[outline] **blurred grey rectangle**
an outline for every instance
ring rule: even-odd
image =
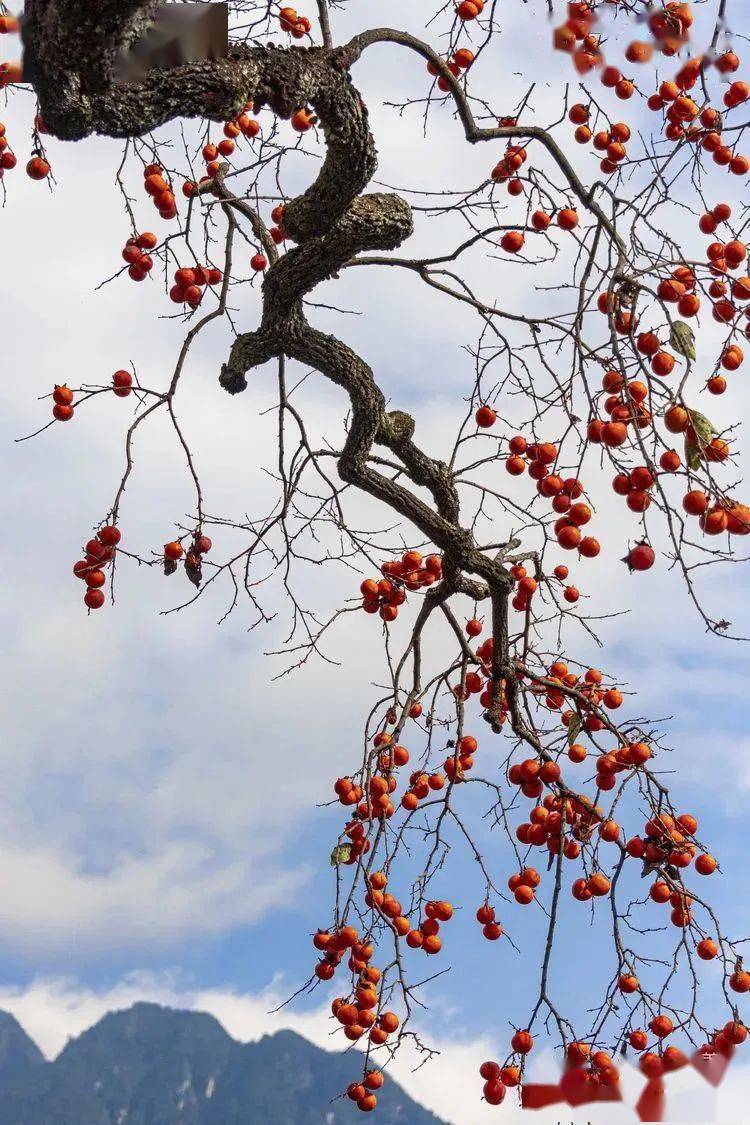
[[[189,3],[164,5],[159,8],[150,27],[120,58],[117,79],[121,84],[141,82],[149,71],[176,67],[189,63],[225,58],[228,52],[229,17],[228,2],[211,3]]]

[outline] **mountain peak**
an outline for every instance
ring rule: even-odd
[[[234,1042],[216,1018],[207,1012],[177,1009],[151,1002],[140,1001],[125,1009],[119,1009],[109,1012],[72,1044],[84,1039],[105,1040],[111,1037],[136,1040],[146,1036],[151,1042],[154,1038],[169,1037],[174,1035],[194,1037],[200,1041],[208,1037],[217,1043],[228,1045]]]
[[[209,1013],[181,1010],[142,1001],[125,1010],[111,1011],[78,1038],[70,1041],[55,1061],[48,1064],[14,1018],[0,1011],[0,1125],[161,1125],[345,1125],[359,1119],[355,1105],[341,1096],[356,1071],[356,1052],[346,1054],[324,1051],[288,1028],[265,1036],[259,1041],[240,1045]],[[388,1077],[378,1095],[378,1125],[443,1125],[437,1118],[414,1102]]]

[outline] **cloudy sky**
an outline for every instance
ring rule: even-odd
[[[116,604],[87,617],[70,566],[109,505],[120,474],[132,400],[99,401],[30,442],[15,442],[47,421],[52,384],[106,383],[114,369],[134,364],[144,385],[165,385],[184,331],[157,280],[138,286],[124,277],[93,291],[117,270],[129,225],[113,181],[122,146],[96,139],[76,147],[51,142],[55,190],[9,173],[0,231],[4,272],[0,358],[4,379],[0,456],[3,489],[2,707],[0,843],[0,1006],[13,1011],[50,1056],[107,1010],[143,997],[212,1011],[241,1039],[290,1025],[330,1048],[327,990],[273,1018],[267,1012],[310,974],[310,932],[327,921],[332,888],[328,857],[341,818],[318,805],[329,798],[331,781],[359,759],[363,717],[374,702],[383,667],[377,627],[348,614],[326,650],[337,663],[314,662],[278,681],[285,660],[265,654],[284,645],[289,619],[272,583],[267,607],[278,616],[252,632],[253,609],[244,602],[219,626],[232,592],[219,584],[187,611],[163,614],[186,598],[186,588],[146,567],[119,567]],[[695,812],[724,872],[711,886],[728,934],[750,934],[750,908],[743,893],[750,758],[747,649],[706,635],[675,575],[661,565],[633,585],[617,562],[635,519],[611,507],[596,526],[604,550],[585,592],[592,613],[635,608],[602,624],[608,672],[638,693],[637,713],[663,718],[681,806]],[[323,328],[339,331],[370,361],[392,403],[415,413],[424,445],[440,453],[464,411],[474,365],[465,348],[479,333],[473,314],[391,271],[352,270],[320,290],[320,300],[361,314],[310,313]],[[471,943],[471,974],[457,951],[456,969],[433,987],[423,1024],[445,1059],[411,1077],[406,1057],[394,1069],[416,1096],[450,1120],[473,1125],[497,1116],[480,1105],[476,1061],[499,1052],[534,987],[539,927],[523,931],[523,974],[512,951],[477,947],[473,925],[456,922],[455,952]],[[274,379],[271,369],[256,373],[246,394],[230,399],[216,382],[231,337],[218,321],[200,337],[190,357],[179,404],[212,515],[260,515],[272,496],[275,454]],[[379,49],[355,71],[372,114],[380,156],[379,180],[402,189],[462,190],[482,181],[498,153],[468,150],[447,108],[432,114],[426,138],[420,106],[401,114],[384,104],[425,95],[422,64]],[[125,544],[145,555],[172,537],[193,503],[184,462],[168,428],[157,420],[136,444],[136,473],[121,516]],[[550,58],[540,2],[513,19],[478,80],[493,104],[511,108],[533,80],[540,121],[571,75],[564,60]],[[697,1079],[685,1079],[672,1107],[673,1120],[737,1120],[746,1080],[739,1069],[715,1105]],[[701,577],[701,589],[713,611],[748,633],[747,582],[740,566]],[[343,568],[318,567],[299,577],[306,598],[323,616],[357,591],[360,576]],[[342,428],[342,398],[313,378],[299,397],[311,433],[336,439]],[[562,991],[573,995],[584,984],[581,956],[589,931],[573,926],[555,965]],[[519,301],[518,273],[494,260],[473,262],[474,278],[493,299]],[[23,93],[0,112],[20,161],[27,159],[33,100]],[[744,418],[750,397],[739,378],[714,412],[722,426]],[[444,252],[457,228],[420,219],[414,245]],[[257,323],[258,293],[243,285],[233,300],[240,329]],[[452,858],[451,886],[479,887],[469,857]],[[376,24],[404,24],[404,5],[378,0]],[[339,39],[363,26],[353,4],[334,18]],[[409,29],[440,39],[423,28],[430,6],[418,2],[406,11]],[[141,228],[163,228],[141,193],[135,207]],[[296,158],[288,183],[309,180],[314,155]],[[576,652],[581,661],[604,659],[580,633]],[[606,478],[591,490],[606,500]],[[365,522],[374,512],[363,505],[355,512]]]

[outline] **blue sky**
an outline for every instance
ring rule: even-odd
[[[218,628],[228,593],[218,588],[185,613],[162,615],[179,600],[174,585],[145,568],[121,567],[116,604],[87,619],[70,569],[91,529],[107,509],[120,470],[129,403],[106,402],[26,444],[13,442],[47,418],[48,403],[35,401],[57,382],[98,382],[133,361],[144,382],[165,380],[179,345],[180,324],[156,318],[168,308],[157,283],[137,287],[123,278],[95,294],[93,287],[115,270],[129,226],[111,182],[120,146],[99,139],[76,147],[50,143],[57,184],[53,195],[21,174],[7,175],[0,239],[11,277],[3,288],[2,364],[5,392],[0,427],[0,473],[5,482],[0,625],[4,637],[0,817],[0,1006],[12,1007],[51,1052],[112,1004],[143,996],[212,1007],[235,1033],[252,1037],[279,1024],[263,1013],[310,974],[310,932],[327,921],[333,886],[328,857],[341,821],[338,811],[317,807],[329,799],[331,780],[359,759],[363,718],[372,703],[382,668],[376,628],[350,615],[331,641],[340,667],[313,661],[289,679],[273,681],[283,664],[264,655],[286,636],[283,614],[263,630],[249,632],[250,609],[243,604]],[[750,791],[748,648],[706,635],[676,577],[660,566],[633,585],[615,561],[634,525],[620,510],[599,520],[604,557],[589,590],[593,612],[633,607],[632,614],[603,623],[607,671],[639,692],[636,713],[660,717],[677,767],[680,805],[696,814],[725,871],[710,886],[728,934],[750,935],[750,907],[744,894],[746,805]],[[361,317],[316,316],[366,355],[394,404],[414,412],[428,447],[440,450],[472,379],[472,361],[463,348],[478,332],[473,316],[397,273],[351,270],[320,298],[365,312]],[[479,1096],[471,1069],[484,1048],[504,1042],[510,1022],[523,1019],[541,936],[538,918],[517,909],[511,923],[525,971],[510,950],[478,941],[472,916],[482,894],[471,860],[457,849],[451,860],[450,886],[467,888],[447,943],[458,954],[455,967],[430,994],[429,1029],[445,1050],[445,1073],[412,1080],[416,1094],[437,1108],[450,1075],[461,1098]],[[274,461],[274,426],[261,412],[274,403],[273,378],[257,377],[246,394],[231,400],[216,385],[230,337],[214,324],[191,354],[183,412],[199,457],[212,512],[223,515],[263,505],[271,487],[261,467]],[[434,118],[424,141],[418,111],[400,117],[377,102],[397,99],[389,57],[381,51],[355,72],[373,113],[381,159],[378,179],[401,187],[467,187],[487,174],[488,151],[466,151],[446,110]],[[191,503],[179,452],[157,422],[137,448],[137,476],[127,495],[123,526],[142,550],[161,546]],[[497,54],[505,77],[483,77],[494,102],[518,97],[519,40],[533,59],[546,49],[548,30],[529,6]],[[701,580],[709,603],[749,634],[746,572],[739,566]],[[560,993],[572,1002],[581,992],[581,948],[589,968],[602,968],[570,903],[571,925],[559,955]],[[340,434],[341,398],[318,381],[305,388],[301,400],[314,433]],[[302,578],[306,594],[326,611],[357,590],[353,574],[321,567]],[[33,103],[25,94],[0,111],[18,155],[25,158]],[[281,1019],[326,1043],[322,990]],[[516,274],[496,261],[471,266],[493,293],[517,295]],[[457,228],[421,222],[413,246],[446,249]],[[553,58],[539,90],[540,114],[570,74]],[[750,397],[740,380],[717,410],[723,421],[745,416]],[[477,830],[502,874],[511,863],[478,818]],[[259,299],[245,287],[240,324],[253,324]],[[354,10],[336,15],[340,38],[360,26]],[[377,22],[396,24],[402,6],[382,0]],[[604,659],[581,634],[575,652],[581,661]],[[424,90],[423,74],[403,73],[406,92]],[[417,4],[407,14],[414,31],[423,29],[424,13]],[[605,509],[607,474],[591,486]],[[138,198],[143,227],[153,227],[153,212]],[[490,1119],[473,1107],[461,1125]],[[301,160],[289,182],[302,182],[309,173]]]

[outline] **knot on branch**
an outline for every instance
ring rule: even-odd
[[[382,444],[390,446],[397,446],[401,443],[411,441],[415,431],[415,422],[412,416],[403,411],[397,410],[385,414],[382,420],[377,440]]]
[[[375,249],[387,250],[397,248],[413,232],[413,217],[411,209],[407,202],[396,194],[373,193],[356,198],[342,220],[339,230],[342,236],[357,244],[352,253]]]
[[[230,394],[233,395],[243,392],[247,387],[247,381],[246,374],[241,370],[231,366],[230,363],[222,364],[219,380],[220,386]]]
[[[219,379],[220,385],[231,395],[237,394],[245,390],[247,386],[246,373],[251,369],[261,365],[281,352],[263,332],[248,332],[240,335],[231,348],[229,359],[222,367]]]

